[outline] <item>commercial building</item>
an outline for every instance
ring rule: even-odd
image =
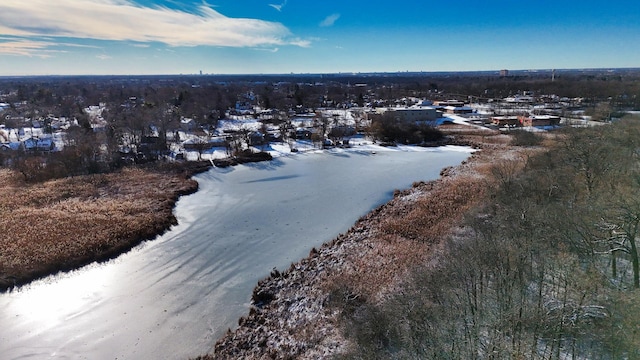
[[[417,107],[391,108],[377,109],[376,116],[391,116],[396,119],[402,122],[412,122],[433,121],[438,119],[442,117],[442,113],[438,111],[432,107],[421,106]]]

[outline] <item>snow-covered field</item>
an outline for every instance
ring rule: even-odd
[[[265,151],[270,153],[274,158],[293,155],[291,149],[295,148],[298,152],[333,152],[337,153],[359,151],[377,152],[382,151],[402,151],[406,152],[421,151],[431,151],[424,148],[412,146],[385,147],[378,145],[373,141],[363,135],[354,135],[345,139],[349,139],[350,148],[320,149],[309,140],[289,140],[289,142],[273,142],[267,145],[251,147],[255,151]],[[202,152],[185,150],[178,143],[172,147],[173,153],[183,152],[187,161],[222,159],[228,157],[227,149],[223,147],[214,147]],[[258,131],[262,128],[262,123],[254,119],[229,119],[220,121],[216,130],[217,135],[227,132],[236,132],[241,130]],[[463,125],[476,129],[490,131],[488,128],[473,124],[463,117],[451,114],[447,114],[443,119],[451,123]],[[341,125],[353,125],[355,121],[351,112],[342,110],[327,111],[327,116],[341,115]],[[303,128],[312,126],[314,120],[309,117],[294,117],[291,122],[294,127]],[[194,141],[195,135],[182,131],[177,135],[184,141]],[[200,138],[196,141],[208,141],[204,138]]]

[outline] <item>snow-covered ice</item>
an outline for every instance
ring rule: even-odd
[[[222,169],[214,168],[196,177],[201,189],[195,194],[181,198],[175,208],[179,224],[163,235],[107,263],[92,265],[74,272],[44,279],[9,293],[0,295],[0,352],[3,358],[39,359],[46,358],[76,359],[189,358],[210,351],[213,344],[227,329],[235,327],[240,316],[247,313],[253,287],[275,267],[283,269],[307,255],[310,250],[346,231],[361,216],[391,198],[394,189],[409,187],[413,181],[437,178],[442,168],[460,163],[469,156],[470,149],[458,147],[430,148],[383,148],[369,143],[350,149],[335,149],[321,153],[305,152],[278,157],[272,161]]]

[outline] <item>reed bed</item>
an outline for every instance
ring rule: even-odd
[[[317,249],[313,249],[308,257],[294,264],[284,272],[275,272],[258,284],[254,291],[253,305],[248,316],[241,319],[238,327],[218,340],[213,353],[197,358],[201,360],[216,359],[237,359],[292,358],[301,359],[338,358],[353,345],[345,332],[346,319],[357,314],[363,304],[378,304],[399,293],[403,293],[408,275],[418,266],[435,266],[443,249],[445,239],[451,234],[466,231],[459,226],[470,210],[487,199],[491,187],[496,185],[493,168],[497,162],[507,159],[527,159],[522,154],[532,149],[520,149],[503,145],[499,142],[483,143],[470,142],[483,149],[459,166],[444,169],[441,178],[435,181],[415,183],[411,189],[396,192],[393,200],[363,217],[346,233]]]
[[[60,271],[73,269],[92,262],[111,258],[129,249],[144,240],[150,239],[163,232],[176,222],[172,209],[179,195],[194,192],[197,188],[197,182],[188,178],[182,171],[133,168],[126,168],[114,173],[73,177],[32,184],[22,183],[18,175],[8,170],[0,170],[0,290],[28,282],[37,278]]]

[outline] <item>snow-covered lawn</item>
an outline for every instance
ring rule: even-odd
[[[264,151],[269,153],[275,158],[302,152],[331,152],[335,153],[346,152],[368,152],[372,153],[381,152],[430,152],[447,150],[470,152],[469,148],[456,146],[437,147],[437,148],[402,145],[387,147],[379,145],[369,138],[361,134],[345,138],[349,140],[349,147],[336,147],[321,149],[309,140],[289,140],[289,142],[275,142],[263,145],[250,147],[254,151]],[[255,119],[226,119],[220,121],[216,130],[217,134],[231,133],[242,130],[259,131],[263,124]],[[227,149],[223,147],[214,147],[200,152],[183,150],[176,143],[172,150],[177,153],[183,151],[185,160],[191,161],[220,159],[228,157]],[[198,141],[204,142],[211,141],[204,137],[181,131],[178,136],[183,142]],[[463,117],[455,115],[447,115],[446,117],[456,124],[462,124],[481,129],[487,129],[481,126],[473,124]],[[292,124],[297,127],[312,126],[312,118],[300,117],[292,119]],[[337,110],[335,114],[344,116],[345,111]],[[334,115],[331,111],[327,115]]]

